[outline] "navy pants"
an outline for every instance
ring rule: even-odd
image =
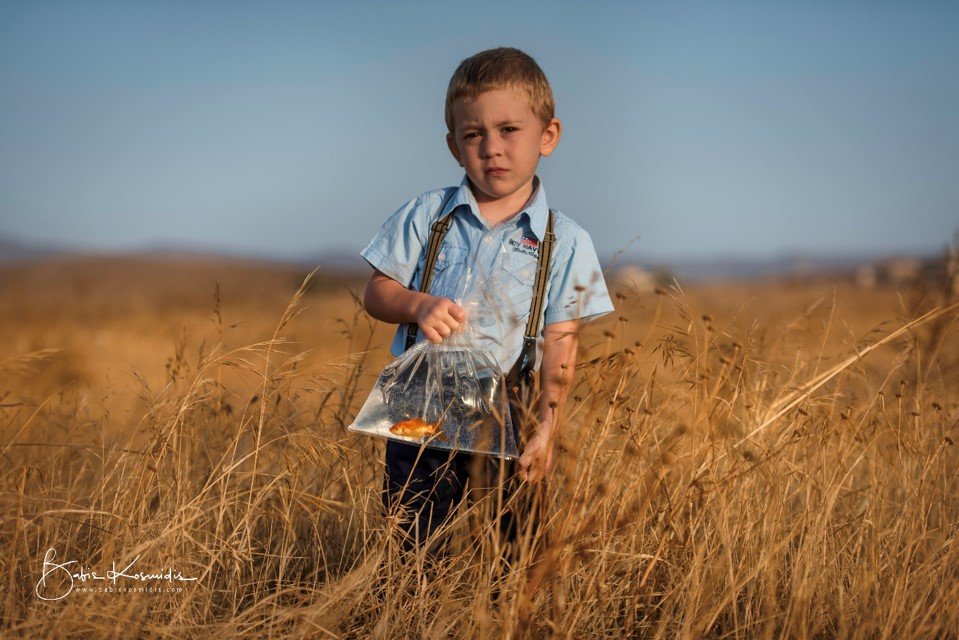
[[[522,519],[531,517],[531,511],[524,507],[522,496],[514,496],[519,481],[515,474],[518,466],[515,461],[508,461],[492,456],[424,447],[387,439],[385,460],[386,464],[383,492],[383,500],[388,512],[398,514],[403,548],[409,551],[430,542],[429,553],[435,554],[442,541],[435,538],[434,533],[453,516],[458,505],[465,497],[470,500],[489,495],[497,518],[502,543],[510,543],[517,539]],[[518,436],[518,410],[511,410],[515,432]]]

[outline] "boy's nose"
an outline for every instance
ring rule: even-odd
[[[497,135],[488,135],[483,137],[481,148],[481,152],[484,157],[490,157],[501,154],[502,150],[501,141]]]

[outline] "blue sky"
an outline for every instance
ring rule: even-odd
[[[651,259],[775,256],[784,252],[935,251],[959,225],[959,6],[942,2],[663,3],[127,2],[0,2],[0,235],[31,242],[68,243],[87,249],[127,250],[162,241],[287,257],[361,249],[388,214],[420,191],[458,183],[462,174],[444,146],[443,99],[448,78],[460,60],[483,48],[515,45],[534,55],[551,80],[565,134],[557,152],[539,165],[550,202],[586,227],[603,256],[620,250]]]

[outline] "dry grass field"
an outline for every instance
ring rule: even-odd
[[[0,268],[0,616],[1,638],[959,638],[959,346],[956,302],[934,287],[861,291],[841,282],[711,284],[644,294],[617,292],[617,313],[584,327],[575,383],[565,412],[557,466],[548,485],[523,489],[541,501],[545,519],[508,569],[497,560],[495,536],[465,509],[450,526],[449,555],[436,564],[400,555],[380,502],[382,443],[345,431],[387,358],[391,327],[371,322],[354,300],[363,282],[348,282],[306,273],[273,264],[184,257],[68,258]]]

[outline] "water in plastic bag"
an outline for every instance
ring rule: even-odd
[[[349,428],[353,431],[437,448],[484,453],[506,458],[514,458],[519,455],[507,398],[504,377],[488,352],[478,352],[420,342],[384,369],[366,402]],[[435,429],[434,433],[420,436],[403,436],[391,430],[395,425],[418,418]]]

